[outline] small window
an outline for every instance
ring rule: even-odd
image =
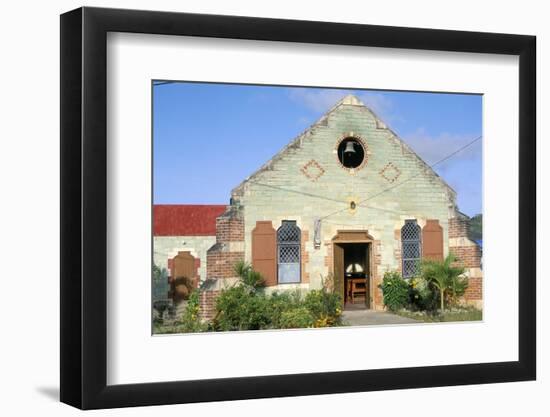
[[[404,225],[401,230],[402,260],[402,274],[404,278],[410,278],[416,276],[419,272],[419,265],[421,257],[421,241],[420,226],[418,225],[416,220],[406,220]]]
[[[357,138],[351,137],[347,137],[341,141],[339,145],[337,150],[340,163],[345,167],[351,169],[359,167],[363,163],[365,156],[365,150],[361,142]]]
[[[285,220],[277,231],[277,245],[278,267],[278,283],[299,283],[301,279],[300,274],[300,256],[301,232],[296,223],[296,221],[287,221]]]

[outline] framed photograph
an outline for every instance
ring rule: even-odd
[[[152,405],[533,380],[536,376],[535,36],[224,16],[93,8],[81,8],[61,15],[61,401],[83,409]]]

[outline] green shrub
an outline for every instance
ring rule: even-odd
[[[262,276],[259,272],[255,271],[250,264],[243,261],[238,261],[234,267],[234,272],[240,279],[243,284],[252,288],[258,288],[264,286],[264,280]]]
[[[435,311],[439,305],[439,291],[432,284],[422,277],[415,277],[409,281],[410,286],[409,293],[409,301],[412,310],[419,311]]]
[[[156,312],[158,314],[154,315],[153,322],[155,324],[160,324],[164,323],[165,313],[169,311],[170,304],[170,300],[154,300],[153,303],[153,308]]]
[[[467,279],[463,277],[465,270],[462,266],[455,266],[457,259],[453,254],[448,254],[443,261],[431,260],[423,260],[421,264],[421,275],[431,286],[436,288],[439,293],[439,309],[444,312],[446,297],[455,303],[461,293],[463,294],[468,284]]]
[[[199,332],[207,330],[207,325],[201,322],[200,316],[199,297],[199,290],[193,290],[190,295],[184,312],[178,325],[182,332]]]
[[[296,307],[282,312],[280,319],[279,328],[285,329],[298,328],[308,328],[314,326],[315,320],[312,314],[307,308],[302,306],[303,307]]]
[[[226,289],[222,290],[216,301],[216,315],[212,326],[217,330],[225,331],[240,330],[255,330],[269,328],[271,321],[268,308],[268,301],[264,295],[250,290],[246,285],[239,285]]]
[[[339,325],[341,324],[341,319],[342,307],[341,298],[338,294],[328,291],[324,288],[320,290],[312,290],[308,292],[304,300],[304,305],[315,319],[315,327],[323,327]]]
[[[271,328],[281,328],[281,316],[287,311],[298,308],[302,305],[301,295],[299,291],[284,291],[280,292],[274,291],[268,298],[267,309],[268,309],[267,313],[271,319]]]
[[[409,298],[409,283],[403,279],[399,273],[395,271],[384,273],[383,282],[378,286],[382,289],[383,295],[383,301],[385,305],[389,310],[394,311],[404,308],[408,304]]]
[[[168,297],[169,288],[168,279],[168,272],[165,268],[161,268],[154,264],[153,265],[152,271],[153,289],[153,300],[166,300]]]
[[[448,304],[452,307],[458,306],[460,297],[462,297],[468,287],[468,278],[464,276],[451,276],[449,279],[447,289],[447,300]]]
[[[340,296],[326,289],[310,291],[304,298],[298,290],[292,291],[274,292],[270,294],[266,294],[263,284],[263,278],[248,264],[244,262],[238,262],[235,266],[235,272],[240,278],[236,285],[222,290],[216,300],[216,315],[210,324],[211,330],[222,331],[270,329],[276,328],[321,327],[340,325],[341,321],[342,306]]]

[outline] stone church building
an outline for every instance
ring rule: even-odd
[[[357,98],[351,95],[342,99],[317,122],[283,148],[280,152],[232,190],[229,206],[154,206],[154,261],[157,266],[167,268],[171,277],[192,275],[203,289],[201,296],[203,315],[209,316],[217,293],[226,284],[235,281],[233,266],[239,260],[246,260],[263,275],[268,289],[315,289],[330,281],[348,302],[347,279],[365,278],[365,308],[384,309],[379,286],[385,271],[398,270],[405,278],[414,277],[419,260],[423,258],[441,259],[451,251],[467,269],[470,284],[464,300],[481,308],[482,300],[481,252],[477,244],[468,238],[468,217],[458,211],[455,191],[440,177],[367,107]]]

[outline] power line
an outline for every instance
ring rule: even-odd
[[[404,184],[421,175],[422,171],[416,174],[401,182],[389,187],[374,195],[360,201],[355,204],[360,206],[361,204],[396,188]],[[473,140],[450,154],[439,160],[433,164],[427,167],[432,168],[441,163],[449,159],[468,147],[480,140],[482,137],[481,135]],[[331,216],[346,210],[348,209],[346,207],[345,209],[341,209],[320,218],[321,221]],[[361,206],[364,207],[369,207],[367,206]]]
[[[297,194],[309,197],[316,198],[339,203],[346,204],[346,208],[340,209],[322,217],[319,220],[323,220],[338,213],[342,212],[348,209],[348,201],[345,201],[302,191],[295,190],[250,180],[249,183],[259,185],[264,187]],[[362,203],[364,203],[394,189],[407,183],[423,173],[419,172],[403,181],[387,188],[374,195],[359,201],[355,205],[367,208],[390,211],[398,213],[397,211],[371,206],[367,206]],[[432,168],[446,161],[478,141],[483,137],[481,135],[470,142],[441,159],[430,165],[427,167]]]
[[[281,187],[273,185],[258,182],[254,181],[249,181],[249,183],[251,183],[265,187],[279,190],[281,191],[294,193],[314,198],[317,198],[330,201],[335,202],[346,204],[349,204],[345,201],[315,194]]]

